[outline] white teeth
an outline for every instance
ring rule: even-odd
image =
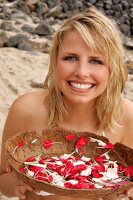
[[[83,90],[91,88],[93,84],[83,84],[72,82],[70,82],[70,85],[78,89],[83,89]]]

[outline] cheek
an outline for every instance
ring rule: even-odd
[[[95,78],[96,80],[99,84],[104,86],[105,88],[108,84],[109,78],[109,69],[107,68],[100,70],[95,73]]]
[[[62,79],[68,78],[66,77],[69,76],[72,71],[70,67],[65,64],[64,66],[64,63],[60,62],[58,62],[56,68],[56,76],[58,80],[60,77],[60,81]]]
[[[107,81],[108,81],[109,77],[109,69],[107,68],[103,68],[100,72],[99,70],[98,76],[99,78],[104,80]]]

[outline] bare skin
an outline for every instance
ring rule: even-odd
[[[26,130],[34,130],[41,134],[42,130],[46,128],[48,119],[47,118],[47,110],[44,101],[47,91],[43,90],[41,91],[27,94],[20,97],[13,103],[9,112],[5,125],[2,144],[4,144],[7,139],[17,133]],[[133,107],[133,103],[127,100],[124,100],[124,112],[121,124],[122,126],[118,128],[115,132],[111,133],[106,133],[106,137],[113,143],[120,142],[132,148],[133,148],[133,111],[132,113]],[[83,130],[95,132],[96,134],[100,134],[95,131],[95,127],[90,125],[88,122],[87,117],[85,118],[84,123],[79,123],[83,117],[87,116],[88,112],[85,113],[85,110],[83,106],[84,113],[82,109],[78,109],[78,105],[75,113],[70,113],[71,117],[71,122],[68,118],[64,124],[64,128],[70,128],[78,130]],[[4,155],[4,147],[2,147],[2,153],[1,162],[2,160],[0,171],[1,176],[0,177],[0,186],[2,193],[3,193],[9,196],[16,196],[14,190],[15,192],[15,181],[13,185],[11,177],[11,172],[10,174],[6,172],[6,168],[7,162]],[[74,200],[74,198],[71,198],[59,196],[52,196],[40,197],[33,192],[26,191],[27,196],[25,200],[38,199],[46,199],[53,200],[51,199],[57,200],[55,199],[62,200]],[[90,113],[89,120],[94,121],[95,114],[90,109]],[[127,192],[132,192],[133,196],[133,190],[132,188]],[[75,116],[81,116],[78,118]]]

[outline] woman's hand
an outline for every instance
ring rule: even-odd
[[[6,168],[6,171],[12,175],[13,180],[15,187],[15,192],[16,196],[20,198],[21,199],[26,199],[25,194],[26,190],[33,191],[34,191],[34,190],[35,189],[30,186],[24,183],[22,180],[18,179],[18,178],[15,172],[13,171],[15,170],[12,170],[9,164],[8,164]],[[38,192],[36,189],[35,191]]]
[[[126,191],[126,192],[118,195],[118,198],[122,198],[127,197],[131,200],[133,200],[133,187],[131,187],[131,188]]]

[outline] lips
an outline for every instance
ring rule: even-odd
[[[82,83],[70,81],[68,82],[70,86],[76,89],[81,90],[87,90],[93,87],[95,84],[91,83]]]

